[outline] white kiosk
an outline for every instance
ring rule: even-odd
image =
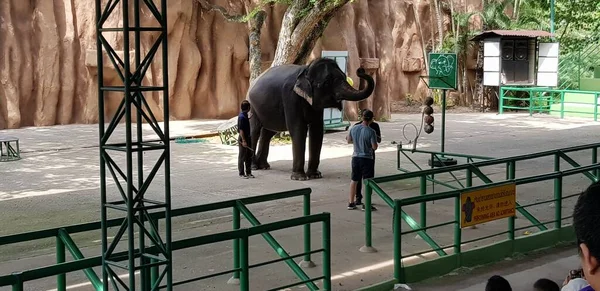
[[[345,114],[344,113],[344,102],[342,111],[337,108],[325,108],[324,115],[324,129],[327,130],[331,129],[344,127],[346,130],[350,125],[350,121],[344,121]],[[322,51],[322,57],[331,59],[335,60],[342,71],[347,74],[348,51]]]
[[[558,68],[559,44],[554,42],[543,43],[538,41],[538,37],[552,37],[551,33],[544,31],[518,30],[493,30],[483,32],[470,40],[475,41],[483,41],[484,48],[483,65],[483,86],[529,86],[554,87],[558,85]]]

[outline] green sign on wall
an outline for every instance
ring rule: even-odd
[[[448,89],[453,90],[457,89],[457,55],[454,53],[429,53],[429,87],[432,89]]]

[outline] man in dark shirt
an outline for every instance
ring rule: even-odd
[[[243,100],[241,104],[241,111],[238,117],[237,128],[238,126],[238,145],[239,149],[238,162],[238,166],[239,174],[240,178],[248,179],[249,178],[254,178],[251,172],[251,160],[253,152],[249,146],[251,143],[251,137],[250,124],[249,120],[248,113],[250,109],[250,104],[247,100]]]
[[[357,206],[362,205],[362,179],[357,182],[356,197],[356,203],[355,203]],[[370,129],[371,127],[376,133],[377,143],[381,143],[381,133],[379,125],[378,125],[373,119],[369,125]],[[355,124],[355,126],[361,124],[362,122],[362,116],[367,109],[366,109],[359,111],[359,119],[360,121]],[[373,159],[375,162],[375,149],[373,152]],[[372,206],[372,210],[376,210],[376,208]],[[363,208],[364,210],[364,206],[363,204]]]

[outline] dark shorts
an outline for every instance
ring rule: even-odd
[[[374,165],[375,161],[374,159],[354,157],[353,156],[351,164],[352,172],[351,177],[352,181],[358,182],[362,179],[374,178]]]

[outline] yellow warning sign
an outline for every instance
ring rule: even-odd
[[[513,183],[504,185],[461,193],[461,228],[468,227],[487,222],[514,216],[516,207],[516,184]]]

